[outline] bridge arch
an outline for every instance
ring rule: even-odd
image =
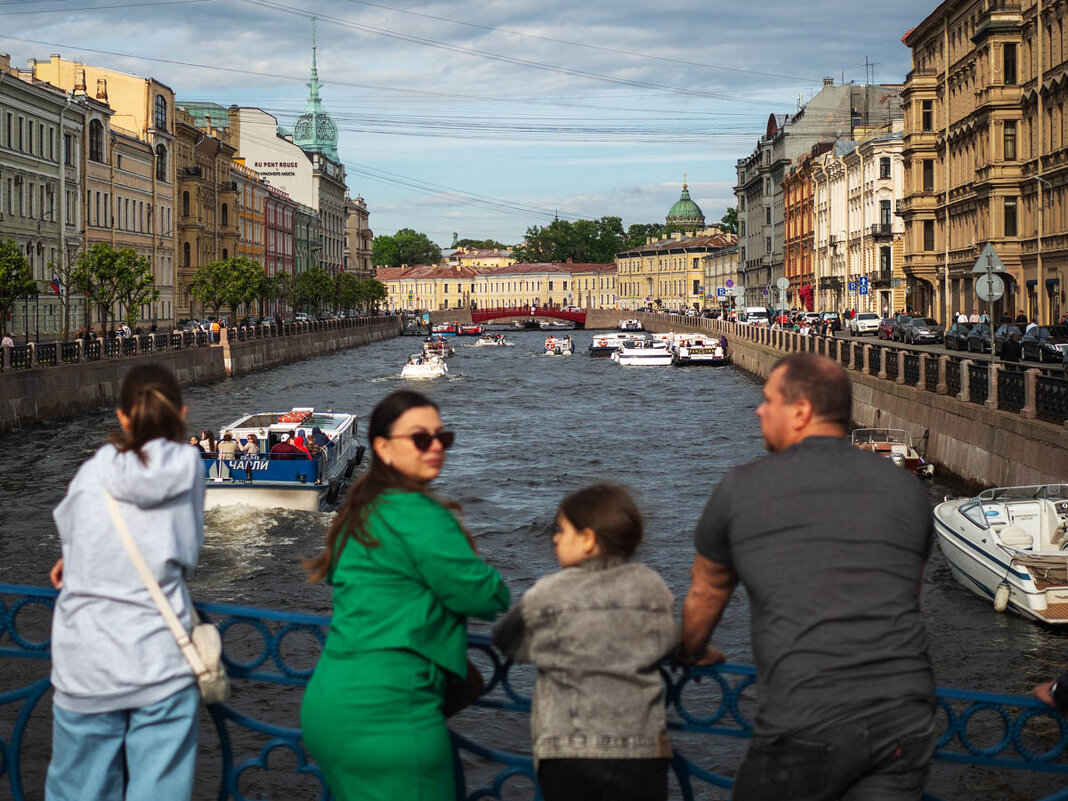
[[[575,323],[578,328],[585,328],[587,314],[585,310],[566,310],[562,307],[548,306],[513,306],[504,307],[471,309],[472,323],[482,323],[497,319],[522,317],[529,318],[541,317],[569,321]]]

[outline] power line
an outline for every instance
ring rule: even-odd
[[[208,2],[208,0],[161,0],[157,2],[142,2],[116,5],[92,6],[76,9],[80,12],[114,9],[136,8],[154,6],[165,6],[190,4]],[[34,10],[24,11],[0,11],[0,16],[57,13],[71,14],[73,10],[69,8],[42,9],[36,8]]]

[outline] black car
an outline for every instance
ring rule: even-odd
[[[1055,325],[1047,327],[1034,326],[1021,337],[1021,344],[1023,351],[1023,358],[1027,360],[1059,362],[1065,361],[1068,353],[1068,326]]]
[[[991,326],[987,323],[980,323],[978,324],[973,324],[967,336],[967,352],[990,353],[991,347]]]
[[[955,323],[945,332],[944,339],[944,345],[947,350],[963,350],[967,349],[967,339],[970,331],[974,324],[970,323]]]
[[[1020,327],[1014,324],[1002,324],[994,331],[994,350],[995,354],[1000,353],[1001,347],[1011,334],[1015,333],[1018,339],[1022,337],[1022,332]]]
[[[932,318],[920,317],[911,317],[899,326],[899,336],[902,341],[911,344],[933,343],[938,344],[943,343],[944,333],[940,324]]]
[[[829,335],[842,330],[842,322],[841,318],[837,312],[822,312],[819,323],[822,328],[826,323],[826,329]]]

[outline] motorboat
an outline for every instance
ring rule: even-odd
[[[591,357],[600,358],[608,358],[618,350],[619,344],[623,341],[636,338],[633,334],[615,333],[608,334],[595,334],[588,348],[588,353]]]
[[[436,378],[447,374],[448,368],[445,359],[436,355],[412,354],[402,369],[401,378],[416,379]]]
[[[357,438],[357,418],[354,414],[316,411],[313,407],[297,407],[287,411],[262,412],[244,415],[221,429],[220,435],[228,433],[241,445],[245,445],[252,433],[258,441],[260,452],[256,454],[235,453],[231,459],[220,455],[202,460],[206,478],[205,509],[241,504],[265,508],[277,507],[305,511],[317,511],[336,503],[346,483],[362,460],[365,450]],[[326,437],[325,445],[304,452],[291,443],[279,451],[276,447],[297,437],[309,440],[315,427]]]
[[[673,356],[665,341],[652,339],[626,339],[620,343],[615,353],[611,355],[612,360],[623,366],[671,366]]]
[[[456,336],[482,336],[485,332],[485,327],[480,324],[460,324],[456,332]]]
[[[474,345],[477,347],[498,347],[510,345],[506,340],[503,334],[483,334]]]
[[[560,337],[551,335],[546,338],[544,348],[545,355],[571,355],[574,351],[574,345],[572,337],[568,335]]]
[[[861,449],[871,451],[887,458],[922,478],[931,478],[934,474],[934,464],[926,463],[914,445],[910,433],[902,429],[880,428],[862,428],[852,430],[851,440],[853,444]]]
[[[996,611],[1011,610],[1031,619],[1051,624],[1068,623],[1068,483],[988,489],[973,498],[946,500],[934,508],[935,529],[939,544],[955,578],[964,586],[984,598],[992,599]]]
[[[617,327],[619,331],[633,332],[634,331],[644,331],[644,327],[640,319],[632,319],[620,320]]]
[[[431,335],[450,336],[456,336],[457,332],[457,326],[452,323],[444,323],[440,324],[436,324],[431,327]]]
[[[539,324],[541,329],[545,330],[548,329],[574,329],[574,324],[570,322],[562,320],[552,320],[550,321],[541,321]]]
[[[680,366],[700,365],[705,366],[722,366],[730,364],[730,355],[725,345],[726,339],[718,340],[703,334],[683,334],[675,336],[673,365]]]
[[[425,340],[423,346],[423,355],[428,357],[433,356],[444,358],[455,354],[455,350],[448,340],[440,335],[433,335]]]

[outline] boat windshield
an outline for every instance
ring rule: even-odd
[[[984,491],[978,496],[978,500],[1020,500],[1040,498],[1046,498],[1059,500],[1068,499],[1068,484],[1051,484],[1047,485],[1034,485],[991,489]]]
[[[961,505],[957,511],[975,525],[982,529],[987,529],[989,526],[986,511],[981,500],[973,500]]]
[[[852,430],[852,442],[856,445],[867,443],[880,443],[903,444],[911,446],[911,436],[907,431],[896,429],[865,428]]]

